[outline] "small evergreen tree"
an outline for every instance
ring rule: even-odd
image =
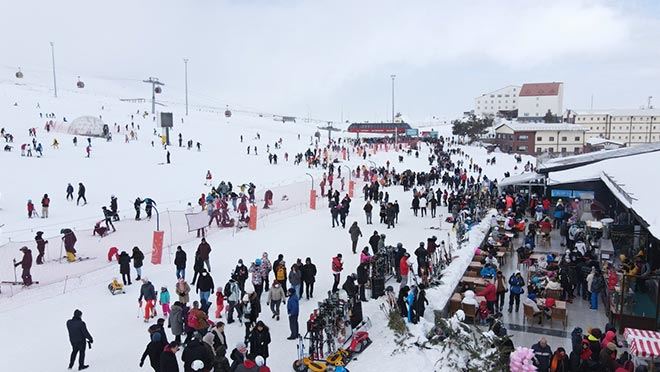
[[[474,114],[470,114],[465,118],[452,121],[452,133],[459,136],[468,137],[471,142],[476,140],[486,133],[487,129],[493,125],[493,117],[478,117]]]

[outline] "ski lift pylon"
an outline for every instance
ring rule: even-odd
[[[80,76],[78,76],[78,80],[76,86],[77,84],[77,88],[81,88],[81,89],[85,87],[85,86],[84,82],[80,80]]]

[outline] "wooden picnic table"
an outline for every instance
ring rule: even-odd
[[[483,267],[483,263],[482,265],[481,262],[477,261],[472,261],[468,266],[468,271],[475,271],[479,272]]]
[[[450,315],[453,315],[457,310],[461,309],[462,299],[463,301],[463,294],[457,292],[455,293],[454,293],[450,299],[450,304],[449,311]],[[485,301],[485,297],[481,296],[476,296],[475,298],[479,304],[481,301]]]
[[[566,310],[566,301],[559,300],[555,300],[555,308],[556,308],[560,310]],[[544,306],[545,304],[545,298],[537,298],[537,304],[540,306]]]
[[[472,284],[475,288],[479,287],[483,288],[487,285],[488,281],[486,279],[478,277],[473,277],[463,276],[461,280],[462,283]]]

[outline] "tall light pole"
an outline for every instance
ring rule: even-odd
[[[143,82],[152,84],[152,114],[155,114],[155,100],[156,86],[161,86],[165,83],[161,83],[158,79],[158,78],[149,77],[147,80],[143,80]]]
[[[187,117],[188,115],[188,73],[187,64],[189,60],[190,59],[184,58],[183,61],[184,61],[185,73],[185,113]]]
[[[55,43],[51,41],[50,44],[51,48],[52,62],[53,78],[54,90],[54,97],[57,98],[57,87],[56,80],[55,63],[54,44]]]
[[[392,97],[392,123],[396,122],[395,121],[395,116],[394,95],[394,86],[396,75],[393,74],[389,77],[391,77],[392,85],[392,91],[391,89]],[[398,148],[398,128],[394,127],[395,131],[395,152]]]

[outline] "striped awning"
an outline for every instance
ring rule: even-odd
[[[624,337],[628,344],[631,353],[638,357],[650,359],[660,357],[660,332],[630,328],[626,328],[624,331]]]

